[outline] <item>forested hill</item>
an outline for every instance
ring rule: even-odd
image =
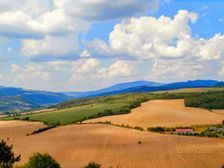
[[[40,91],[26,90],[21,88],[1,87],[0,88],[0,113],[6,112],[10,112],[11,113],[15,111],[21,111],[35,108],[39,108],[49,106],[72,99],[73,97],[59,93]]]

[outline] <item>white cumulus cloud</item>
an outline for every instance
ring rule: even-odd
[[[24,40],[23,41],[21,50],[22,54],[28,57],[33,57],[43,55],[41,56],[46,56],[50,57],[55,56],[62,56],[72,54],[79,51],[79,45],[75,35],[69,35],[71,34],[64,36],[47,36],[43,39],[35,40],[30,39]]]
[[[77,41],[79,35],[87,31],[92,23],[99,20],[106,20],[132,16],[136,14],[143,13],[149,10],[156,9],[159,1],[157,0],[141,0],[140,4],[138,0],[119,0],[114,1],[104,0],[28,0],[30,1],[24,0],[19,1],[11,0],[0,0],[0,36],[8,38],[16,38],[21,39],[23,43],[22,50],[22,54],[31,57],[35,57],[43,54],[46,55],[64,55],[73,54],[78,54],[77,50],[74,51],[74,48],[79,48],[80,46]],[[68,39],[67,46],[64,43],[59,50],[58,45],[64,38]],[[73,43],[71,40],[73,37]],[[52,40],[59,40],[55,41]]]
[[[119,55],[135,57],[139,59],[155,59],[160,58],[164,59],[169,58],[173,59],[178,58],[189,58],[201,60],[212,60],[221,59],[224,54],[224,45],[222,45],[224,41],[224,35],[220,34],[215,34],[212,38],[208,39],[204,38],[197,38],[192,34],[191,25],[197,21],[198,17],[197,13],[186,11],[188,10],[180,10],[173,18],[162,16],[158,18],[147,16],[137,18],[133,17],[133,18],[123,20],[123,22],[114,26],[114,30],[110,33],[109,40],[109,45],[99,40],[92,41],[92,45],[88,44],[87,48],[94,52],[95,56],[98,51],[98,55]]]
[[[133,61],[128,61],[120,60],[118,61],[117,61],[108,68],[107,73],[108,76],[112,77],[129,76],[133,76],[137,75],[137,73],[138,63]]]

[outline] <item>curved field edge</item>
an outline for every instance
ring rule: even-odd
[[[49,108],[57,109],[52,111],[26,115],[4,118],[4,120],[10,120],[15,119],[22,120],[39,121],[43,122],[48,125],[63,125],[70,124],[78,122],[81,122],[85,120],[107,116],[122,114],[126,114],[130,113],[133,108],[140,107],[141,103],[146,102],[151,100],[168,99],[183,99],[188,100],[195,97],[200,98],[207,94],[212,95],[214,98],[217,95],[224,95],[224,91],[214,90],[215,91],[208,90],[210,91],[205,90],[207,89],[206,87],[204,92],[202,89],[197,90],[200,92],[196,92],[196,90],[189,90],[190,92],[182,90],[182,92],[178,91],[151,93],[137,93],[121,94],[109,96],[104,96],[91,98],[77,99],[73,100],[50,107]],[[217,101],[223,101],[222,96],[217,96]],[[218,107],[224,108],[224,103],[221,107],[218,103]],[[190,103],[186,103],[187,107]],[[215,104],[211,107],[215,108]]]
[[[110,116],[103,117],[95,119],[91,119],[83,122],[88,123],[96,123],[100,122],[105,123],[111,123],[116,125],[125,126],[135,127],[137,126],[145,129],[145,130],[149,127],[158,127],[156,126],[165,127],[189,127],[193,125],[204,125],[221,124],[224,119],[224,115],[218,114],[213,113],[205,109],[186,107],[184,105],[184,99],[176,99],[174,100],[153,100],[143,103],[140,107],[133,109],[131,113],[122,115]]]

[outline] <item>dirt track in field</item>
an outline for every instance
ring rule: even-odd
[[[44,125],[37,123],[26,123],[26,122],[15,124],[17,123],[10,123],[0,121],[0,125],[5,125],[0,127],[0,139],[6,139],[6,137],[10,137],[9,144],[13,144],[15,153],[22,155],[22,163],[27,161],[28,157],[35,152],[46,152],[50,154],[59,161],[63,168],[80,168],[92,160],[101,163],[105,167],[113,166],[115,167],[120,166],[120,168],[197,168],[219,168],[223,164],[224,152],[224,143],[223,139],[188,137],[166,135],[156,134],[148,132],[142,132],[135,130],[116,127],[103,125],[73,125],[60,127],[38,134],[30,136],[26,136],[26,133],[28,133],[37,127],[41,127]],[[138,140],[142,142],[142,144],[138,144]]]
[[[224,118],[224,115],[214,113],[204,109],[196,108],[184,107],[184,99],[178,99],[174,100],[154,100],[143,103],[140,107],[133,109],[130,114],[119,115],[97,118],[98,119],[87,120],[86,123],[93,122],[104,121],[110,121],[114,124],[122,125],[123,124],[133,126],[139,126],[144,128],[151,127],[160,126],[169,127],[184,126],[199,125],[214,124],[221,123]]]

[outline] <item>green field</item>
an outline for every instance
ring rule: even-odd
[[[96,115],[100,113],[103,113],[105,109],[111,108],[112,109],[115,111],[118,111],[123,104],[122,103],[110,104],[106,104],[98,103],[100,104],[83,105],[75,107],[57,110],[56,111],[46,112],[29,115],[23,116],[19,116],[19,119],[23,119],[24,118],[29,117],[29,120],[35,121],[39,121],[43,122],[48,125],[57,124],[68,124],[84,120],[85,119],[87,119],[87,117],[92,117],[90,116]]]
[[[30,115],[17,116],[6,118],[6,120],[17,119],[30,120],[35,121],[39,121],[43,122],[48,125],[52,125],[61,124],[59,125],[69,124],[82,121],[88,119],[100,117],[104,116],[129,113],[132,109],[139,106],[143,102],[156,99],[181,99],[183,98],[188,101],[187,106],[190,100],[199,101],[201,104],[201,99],[196,99],[202,97],[206,98],[205,94],[206,95],[212,95],[212,97],[216,102],[223,102],[223,99],[224,91],[210,91],[206,93],[196,92],[175,92],[149,93],[139,93],[121,94],[109,96],[96,97],[92,98],[77,99],[73,100],[50,107],[48,108],[55,108],[55,111],[39,113]],[[224,104],[222,103],[222,106],[220,106],[220,103],[215,103],[224,109]],[[210,104],[209,103],[205,98],[206,104]],[[215,104],[211,100],[210,103]],[[214,108],[217,107],[213,105],[212,107]],[[211,96],[206,96],[209,98]]]

